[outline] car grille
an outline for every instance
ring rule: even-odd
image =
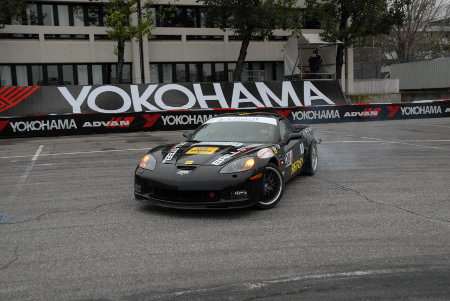
[[[241,194],[237,196],[236,191],[247,191],[244,186],[230,188],[220,192],[214,191],[185,191],[177,190],[176,187],[155,182],[148,180],[143,180],[136,176],[135,189],[139,194],[146,195],[152,198],[164,201],[183,203],[205,203],[218,202],[222,199],[223,200],[235,201],[245,199],[247,198],[247,194],[243,195]]]
[[[196,191],[182,191],[161,189],[159,188],[154,188],[152,193],[150,195],[157,199],[164,200],[172,202],[212,202],[219,201],[220,197],[218,193],[214,192]]]

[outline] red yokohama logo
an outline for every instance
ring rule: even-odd
[[[293,110],[277,110],[276,112],[280,115],[287,118],[291,115],[292,111]]]
[[[400,110],[400,105],[390,105],[386,108],[388,108],[388,118],[390,119],[394,119],[396,117]]]
[[[145,114],[141,117],[143,117],[145,121],[143,128],[152,128],[157,122],[160,119],[161,115],[159,114],[149,115],[151,114]]]
[[[39,89],[39,86],[21,87],[10,87],[6,86],[0,88],[0,113],[10,109],[16,106],[33,94]]]
[[[7,120],[0,120],[0,132],[1,132],[6,128],[9,123],[9,121]]]

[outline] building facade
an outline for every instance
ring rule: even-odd
[[[0,30],[0,75],[1,85],[54,85],[58,84],[75,85],[107,84],[116,82],[116,58],[114,42],[108,39],[105,18],[107,0],[35,0],[28,3],[25,13]],[[146,83],[177,82],[229,81],[241,46],[240,38],[231,31],[209,27],[206,10],[195,0],[180,0],[174,1],[152,1],[155,25],[150,36],[144,39],[143,48],[143,70],[141,70],[140,46],[138,41],[130,41],[126,43],[124,77],[125,82],[142,83],[142,72]],[[285,45],[291,33],[288,31],[276,30],[271,38],[264,40],[256,38],[250,43],[243,80],[281,80],[284,76]],[[304,24],[303,32],[318,34],[320,25],[316,22],[309,21]],[[169,17],[161,13],[170,4],[173,13]],[[136,16],[130,21],[135,22]],[[301,7],[304,1],[299,1]]]

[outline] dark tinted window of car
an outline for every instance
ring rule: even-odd
[[[194,133],[192,140],[207,142],[241,142],[264,143],[276,143],[279,136],[277,126],[271,124],[252,122],[217,122],[203,125],[199,130]]]

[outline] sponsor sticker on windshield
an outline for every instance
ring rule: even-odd
[[[240,122],[259,123],[270,124],[276,126],[278,121],[274,118],[266,117],[246,116],[231,116],[229,117],[221,117],[213,118],[207,121],[206,124],[216,123],[229,122]]]
[[[235,142],[199,142],[201,143],[196,143],[197,146],[201,146],[205,145],[212,146],[227,146],[240,147],[244,145],[243,143]]]
[[[187,155],[209,155],[214,154],[221,148],[217,147],[193,147],[186,152]]]

